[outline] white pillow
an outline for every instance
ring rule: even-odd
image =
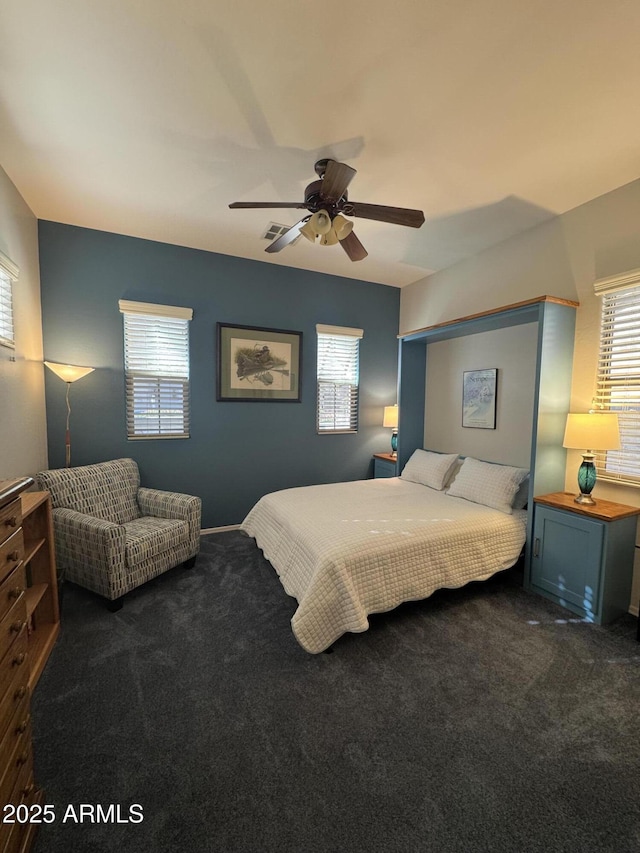
[[[455,479],[447,491],[448,495],[459,497],[494,508],[508,514],[512,514],[512,506],[520,485],[529,474],[528,470],[498,464],[483,462],[470,457],[466,457]]]
[[[517,491],[514,499],[512,503],[512,508],[520,510],[525,508],[528,504],[529,490],[529,477],[527,476],[522,481]]]
[[[401,478],[413,482],[422,484],[437,490],[442,490],[446,483],[450,472],[458,460],[458,454],[444,454],[417,449],[412,455],[401,472]]]

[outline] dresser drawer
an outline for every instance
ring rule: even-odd
[[[22,508],[21,499],[18,498],[0,509],[0,542],[5,540],[21,526],[22,520]]]
[[[30,673],[27,653],[28,647],[27,629],[23,629],[17,636],[14,642],[0,664],[0,696],[4,697],[10,685],[13,684],[16,678],[24,678],[28,681]]]
[[[23,530],[19,528],[0,544],[0,582],[2,582],[18,565],[23,559],[24,553]]]
[[[30,849],[30,844],[38,825],[16,821],[15,823],[0,825],[0,852],[5,853],[24,853]],[[35,803],[41,803],[43,799],[43,791],[35,786],[33,778],[33,767],[31,762],[26,762],[18,773],[15,786],[9,797],[8,802],[17,807],[22,804],[28,807]]]
[[[0,585],[0,621],[4,618],[20,599],[24,600],[24,596],[26,589],[26,570],[24,566],[20,564]]]
[[[0,742],[3,746],[3,750],[0,754],[0,766],[5,756],[5,737],[9,743],[11,740],[11,729],[16,727],[24,722],[24,720],[29,718],[30,710],[30,696],[27,688],[23,691],[18,688],[13,692],[13,696],[7,693],[7,700],[2,706],[2,710],[3,716],[6,716],[0,737]]]
[[[21,706],[17,709],[3,738],[0,747],[0,754],[2,758],[2,764],[0,768],[0,803],[4,804],[10,802],[10,798],[17,784],[18,779],[22,774],[26,765],[33,769],[31,722],[30,723],[29,704],[27,700],[26,710]]]
[[[10,651],[11,647],[21,632],[27,628],[27,622],[25,600],[24,593],[15,602],[13,606],[6,614],[0,622],[0,661]]]
[[[14,668],[13,679],[10,683],[5,693],[0,700],[0,739],[4,736],[9,726],[11,720],[23,701],[28,701],[29,691],[28,685],[29,671],[25,666]]]

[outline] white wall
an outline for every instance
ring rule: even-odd
[[[526,300],[542,295],[550,295],[580,302],[577,310],[571,406],[573,412],[584,412],[590,408],[594,391],[599,339],[600,301],[593,293],[593,283],[597,279],[640,267],[640,181],[635,181],[454,266],[404,288],[401,295],[400,329],[402,333]],[[598,481],[594,496],[640,507],[640,489]],[[580,455],[571,451],[568,455],[565,489],[575,491]],[[640,560],[637,555],[630,609],[636,613],[640,594]]]
[[[502,243],[471,258],[405,287],[401,291],[400,334],[520,302],[544,295],[550,295],[574,301],[578,299],[575,273],[561,218],[557,218]]]
[[[532,432],[537,338],[537,324],[528,324],[429,344],[427,348],[427,369],[424,446],[429,449],[450,453],[454,452],[489,461],[529,468]],[[496,419],[496,430],[462,427],[462,377],[464,371],[486,368],[498,368]]]
[[[0,480],[34,474],[47,467],[47,452],[44,393],[43,358],[37,220],[4,171],[0,168],[0,248],[20,269],[19,281],[13,287],[14,320],[16,339],[16,350],[0,347]]]

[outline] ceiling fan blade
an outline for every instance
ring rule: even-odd
[[[349,184],[355,175],[357,171],[346,164],[340,163],[334,160],[328,160],[322,181],[320,192],[322,199],[331,202],[336,202],[340,200],[344,194]]]
[[[410,227],[419,228],[425,221],[424,213],[419,210],[354,202],[350,201],[343,206],[343,212],[348,216],[352,216],[396,224]]]
[[[292,226],[283,234],[272,242],[265,250],[268,253],[275,253],[280,251],[295,240],[300,234],[300,228],[308,221],[309,217],[307,216]]]
[[[302,202],[235,202],[229,204],[229,208],[236,209],[267,208],[304,208],[307,206]]]
[[[351,231],[344,239],[340,240],[342,246],[352,262],[353,261],[361,260],[368,256],[368,253],[353,231]]]

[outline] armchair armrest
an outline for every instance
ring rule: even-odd
[[[79,583],[109,598],[114,598],[113,590],[118,588],[118,582],[124,576],[125,562],[125,528],[117,524],[80,513],[74,510],[63,508],[54,508],[52,514],[53,518],[56,560],[60,576]]]
[[[201,498],[185,494],[140,487],[137,493],[138,505],[143,516],[150,516],[188,521],[189,530],[190,554],[192,556],[198,553],[200,545],[201,513]]]
[[[184,520],[188,520],[194,509],[200,511],[200,498],[184,494],[148,488],[140,487],[137,493],[138,504],[142,515],[166,518],[176,518]]]

